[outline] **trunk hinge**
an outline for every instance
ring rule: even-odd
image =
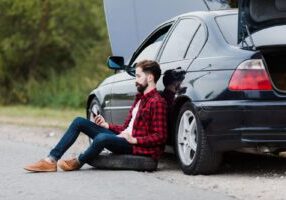
[[[254,43],[253,38],[249,30],[249,28],[245,20],[245,15],[243,12],[242,17],[242,22],[241,24],[245,25],[242,28],[245,30],[242,30],[242,48],[246,48],[248,49],[255,50],[257,49]],[[246,38],[245,32],[247,33],[247,37],[248,36],[251,43],[251,46],[247,43]]]
[[[250,41],[252,46],[251,47],[252,50],[256,50],[256,47],[254,43],[252,35],[250,33],[249,29],[247,25],[245,25],[245,28],[249,37]]]

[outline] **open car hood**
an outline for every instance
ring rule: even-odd
[[[239,5],[238,28],[238,45],[242,42],[244,38],[248,37],[248,29],[250,35],[258,31],[274,26],[282,25],[286,25],[286,0],[239,0]]]

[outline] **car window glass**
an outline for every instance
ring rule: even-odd
[[[182,19],[176,27],[169,39],[163,51],[160,61],[161,63],[175,61],[184,59],[185,54],[190,42],[192,39],[200,23],[197,20],[193,19]]]
[[[217,23],[224,38],[228,43],[232,45],[236,45],[237,43],[237,39],[238,27],[237,22],[238,24],[238,17],[235,13],[235,15],[227,15],[216,17],[216,19],[215,19]]]
[[[135,63],[137,63],[145,59],[152,60],[154,60],[156,57],[157,53],[159,50],[169,29],[170,27],[169,25],[168,27],[164,27],[164,28],[160,30],[151,37],[142,48],[141,52],[139,54],[133,62],[132,64]]]
[[[195,58],[198,54],[203,46],[205,42],[206,36],[204,28],[200,25],[199,29],[198,30],[195,35],[195,36],[191,42],[187,52],[186,57],[188,59]]]
[[[208,0],[204,2],[208,5],[209,10],[217,10],[230,9],[231,7],[234,8],[232,7],[237,7],[235,0],[230,1],[228,0]]]

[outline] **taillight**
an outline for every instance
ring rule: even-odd
[[[270,79],[267,73],[264,65],[262,60],[258,59],[253,59],[255,60],[249,60],[245,61],[239,65],[233,74],[229,83],[228,89],[236,91],[241,90],[272,90],[272,87]]]

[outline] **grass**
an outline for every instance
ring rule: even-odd
[[[85,108],[79,109],[71,109],[67,108],[63,109],[43,108],[30,106],[0,106],[0,123],[4,123],[20,125],[34,126],[47,127],[52,127],[64,129],[69,125],[74,118],[78,116],[85,117]]]

